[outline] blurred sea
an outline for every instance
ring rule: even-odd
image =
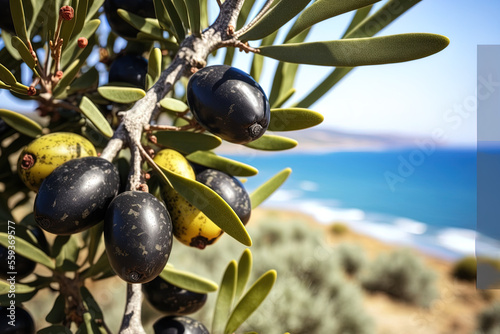
[[[321,153],[267,153],[248,156],[234,155],[228,157],[247,163],[259,169],[259,175],[248,178],[245,185],[249,193],[284,167],[292,167],[292,174],[282,187],[264,203],[265,207],[301,211],[313,216],[321,223],[343,222],[349,225],[351,229],[387,242],[415,247],[442,258],[453,259],[475,254],[476,238],[480,239],[481,254],[500,257],[500,241],[490,237],[499,233],[495,227],[481,235],[476,233],[476,149],[441,149],[430,151],[423,149],[404,149],[381,151],[333,152]]]

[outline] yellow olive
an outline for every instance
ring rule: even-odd
[[[24,148],[19,157],[18,164],[18,173],[21,179],[30,190],[38,191],[41,184],[46,177],[51,174],[53,170],[67,161],[78,158],[97,155],[96,151],[92,143],[82,136],[72,133],[59,132],[42,136],[34,140]]]
[[[162,195],[172,220],[174,236],[181,242],[186,245],[198,248],[203,249],[208,245],[213,244],[222,234],[222,230],[207,217],[202,212],[187,201],[173,189],[169,187],[163,187]],[[191,166],[181,153],[167,148],[157,153],[154,160],[158,165],[165,169],[190,179],[195,180],[195,174]]]

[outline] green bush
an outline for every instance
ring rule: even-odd
[[[329,228],[332,234],[333,233],[335,235],[343,235],[349,232],[349,227],[346,225],[342,223],[332,223]]]
[[[435,285],[436,274],[431,270],[425,266],[418,256],[406,249],[400,249],[392,252],[379,255],[368,267],[362,281],[363,287],[369,291],[378,291],[383,292],[396,299],[419,306],[428,307],[433,300],[437,297],[437,291]]]
[[[478,316],[478,326],[477,330],[475,334],[500,334],[500,302],[496,302],[496,303],[482,311]]]
[[[475,257],[471,256],[467,256],[457,261],[453,266],[452,272],[452,276],[460,280],[469,281],[476,281],[477,269],[477,261]]]
[[[333,248],[325,244],[320,230],[312,229],[301,221],[279,221],[272,219],[261,223],[256,227],[249,226],[248,230],[253,240],[252,252],[254,261],[253,280],[270,268],[275,268],[278,273],[278,279],[269,296],[259,308],[240,329],[244,331],[255,331],[259,333],[281,333],[288,331],[294,334],[327,333],[335,334],[348,333],[373,333],[374,329],[372,320],[364,309],[362,302],[362,290],[356,285],[347,281],[344,276],[342,268]],[[181,261],[178,266],[206,276],[218,281],[226,263],[242,251],[241,245],[228,238],[222,238],[215,247],[205,249],[203,252],[196,252],[197,262],[192,261],[192,257],[182,248],[179,253],[175,253],[175,259]],[[211,316],[204,310],[213,310],[212,305],[204,308],[194,317],[209,325]],[[208,305],[215,303],[214,297],[209,297]]]
[[[347,274],[353,276],[358,275],[362,269],[365,265],[367,261],[364,250],[361,246],[355,244],[349,243],[342,243],[334,248],[334,253],[338,258],[342,267]]]

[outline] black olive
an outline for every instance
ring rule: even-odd
[[[8,307],[0,306],[0,333],[5,334],[35,334],[35,325],[33,319],[29,313],[23,308],[9,305]]]
[[[159,311],[165,313],[179,315],[187,315],[195,312],[202,308],[206,302],[207,298],[207,294],[198,293],[180,288],[167,282],[160,277],[158,277],[150,282],[143,284],[142,289],[146,298],[153,307]]]
[[[108,81],[112,83],[114,82],[127,83],[136,87],[144,89],[146,84],[146,76],[148,67],[148,63],[146,59],[139,55],[126,54],[116,58],[110,66],[109,71]]]
[[[187,102],[194,116],[200,125],[210,132],[229,142],[241,144],[249,142],[261,137],[267,129],[270,121],[270,106],[267,98],[262,88],[253,78],[241,70],[225,65],[216,65],[203,68],[192,75],[187,87]]]
[[[201,323],[194,319],[184,316],[166,316],[156,321],[153,326],[155,334],[209,334],[209,332],[205,326]]]
[[[213,169],[206,169],[196,176],[197,181],[201,182],[213,190],[226,201],[239,217],[242,223],[246,225],[250,218],[251,212],[251,203],[250,198],[243,185],[239,180],[223,172]]]
[[[32,273],[36,267],[36,263],[16,253],[14,258],[9,259],[9,251],[7,247],[0,245],[0,278],[7,279],[12,276],[6,273],[15,272],[15,276],[16,280],[20,280],[26,277]],[[46,252],[48,251],[48,244],[44,234],[42,230],[37,226],[29,226],[29,231],[30,230],[37,240],[40,248]],[[10,261],[15,261],[15,263],[10,263]]]
[[[153,0],[106,0],[104,3],[104,9],[107,20],[113,32],[124,38],[131,38],[135,39],[139,31],[120,17],[116,10],[123,9],[136,15],[146,18],[155,18],[155,12]]]
[[[150,193],[138,191],[127,191],[117,196],[111,203],[106,213],[104,225],[104,232],[105,244],[110,264],[118,276],[129,283],[145,283],[151,281],[159,275],[167,263],[172,248],[172,225],[170,216],[164,204]]]
[[[68,161],[55,169],[42,183],[35,200],[34,210],[35,220],[41,228],[51,233],[62,235],[72,234],[86,230],[103,220],[108,206],[112,199],[117,195],[120,183],[118,172],[115,166],[107,160],[97,157],[86,157]]]

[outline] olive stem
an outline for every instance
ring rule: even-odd
[[[122,321],[121,328],[118,334],[144,334],[146,333],[142,326],[141,319],[142,293],[142,284],[133,284],[127,283],[127,287],[126,306],[124,315]]]

